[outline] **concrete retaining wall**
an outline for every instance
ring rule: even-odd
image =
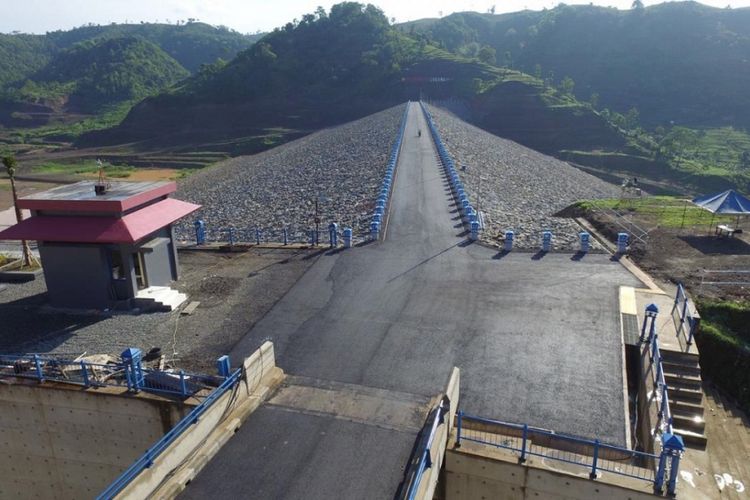
[[[445,470],[445,484],[444,491],[446,500],[475,500],[487,499],[504,500],[547,499],[556,500],[605,498],[609,500],[640,500],[660,498],[647,491],[641,492],[602,482],[543,469],[530,467],[507,461],[470,454],[459,450],[450,449],[446,451]]]
[[[0,498],[40,498],[73,499],[94,497],[139,456],[186,414],[190,411],[191,407],[144,396],[133,397],[118,390],[101,389],[87,390],[60,384],[39,384],[35,382],[20,381],[11,383],[0,382],[0,445],[4,451],[0,455]]]

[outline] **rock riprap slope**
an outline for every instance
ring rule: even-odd
[[[481,236],[483,241],[497,245],[501,244],[507,229],[515,232],[514,248],[532,250],[540,249],[542,230],[553,231],[553,249],[566,251],[578,249],[578,234],[582,229],[573,220],[553,216],[559,211],[578,200],[616,197],[621,193],[619,188],[579,170],[563,162],[505,139],[500,138],[461,120],[451,113],[431,105],[430,110],[445,145],[455,162],[465,189],[474,207],[485,213],[486,227]]]
[[[263,240],[280,241],[282,228],[287,228],[290,240],[305,241],[310,229],[315,227],[315,202],[317,198],[322,239],[330,222],[338,222],[340,230],[352,226],[355,237],[364,235],[369,229],[370,218],[387,165],[388,155],[395,140],[405,106],[400,105],[355,121],[318,132],[260,154],[235,158],[196,174],[182,181],[178,190],[178,198],[203,205],[202,209],[192,218],[179,224],[175,230],[180,241],[195,241],[193,221],[200,216],[205,222],[208,241],[227,241],[229,227],[234,228],[236,241],[254,241],[256,228],[261,229]]]

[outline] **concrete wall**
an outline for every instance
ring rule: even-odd
[[[145,395],[136,397],[108,389],[86,390],[71,386],[22,381],[18,383],[0,383],[0,445],[3,451],[0,456],[0,498],[78,499],[94,497],[138,457],[187,413],[191,407],[162,400]]]
[[[170,243],[165,242],[153,248],[152,251],[144,253],[144,260],[146,268],[146,273],[149,286],[169,286],[176,276],[173,272],[172,252],[170,248]],[[162,230],[153,237],[169,237],[170,235],[168,231]]]
[[[480,500],[484,499],[503,500],[547,499],[560,500],[606,498],[608,500],[639,500],[660,498],[645,489],[638,491],[603,482],[535,467],[526,466],[513,462],[475,455],[460,450],[450,449],[446,451],[444,499],[449,500]]]
[[[100,246],[92,245],[84,245],[45,243],[39,245],[39,251],[44,270],[44,274],[51,304],[58,307],[102,309],[109,307],[111,298],[111,272],[107,258]]]

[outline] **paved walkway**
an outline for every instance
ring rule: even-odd
[[[275,342],[278,364],[289,374],[332,387],[332,399],[342,385],[361,395],[377,390],[384,401],[405,400],[415,412],[428,406],[425,401],[443,391],[453,365],[462,368],[462,406],[469,413],[544,427],[625,445],[627,424],[623,394],[623,362],[618,310],[618,286],[641,284],[606,255],[589,255],[578,261],[567,255],[502,254],[467,241],[418,104],[412,104],[396,175],[385,241],[323,256],[235,348],[231,359],[240,360],[267,338]],[[391,498],[394,493],[417,434],[406,426],[384,425],[381,418],[356,418],[336,410],[334,405],[322,410],[316,405],[296,405],[292,411],[271,402],[252,415],[239,432],[184,492],[188,498],[215,495],[250,498]]]

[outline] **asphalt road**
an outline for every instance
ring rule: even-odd
[[[385,241],[322,256],[276,306],[243,339],[230,355],[236,361],[248,355],[266,338],[275,342],[277,363],[289,374],[431,397],[443,390],[453,365],[461,368],[461,406],[466,413],[528,424],[624,445],[626,422],[623,394],[622,352],[618,310],[618,285],[639,286],[639,282],[606,255],[588,255],[577,261],[568,254],[504,254],[467,241],[418,106],[413,104],[409,114],[406,135],[398,165]],[[285,412],[270,405],[253,414],[241,430],[185,491],[185,496],[198,498],[213,494],[260,498],[392,498],[416,435],[355,423],[346,424],[333,416]]]

